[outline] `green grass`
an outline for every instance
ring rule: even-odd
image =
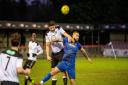
[[[117,60],[116,60],[113,58],[93,58],[93,64],[91,64],[86,60],[83,58],[77,58],[76,63],[76,85],[128,85],[128,58],[117,58]],[[42,60],[38,60],[36,64],[32,70],[31,76],[35,81],[39,82],[42,78],[43,77],[50,71],[50,63],[46,60],[40,59]],[[58,80],[57,85],[63,85],[63,80],[62,82],[61,74],[58,75]],[[23,83],[24,77],[22,76],[20,76],[20,80],[21,84],[19,85],[24,85]],[[44,84],[46,85],[51,85],[51,80],[49,80],[49,81]]]

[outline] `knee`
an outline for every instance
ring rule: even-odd
[[[52,75],[52,79],[57,79],[56,75]]]
[[[67,73],[65,72],[63,72],[63,77],[67,77]]]
[[[70,79],[70,85],[75,85],[75,79]]]

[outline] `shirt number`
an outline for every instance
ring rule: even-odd
[[[8,65],[11,57],[9,56],[7,56],[8,60],[6,65],[5,70],[7,70]]]

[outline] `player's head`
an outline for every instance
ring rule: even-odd
[[[20,43],[18,39],[12,39],[11,42],[11,46],[14,47],[18,47]]]
[[[51,21],[48,23],[48,27],[50,31],[55,31],[56,27],[56,25],[55,21]]]
[[[75,41],[78,41],[79,39],[79,33],[76,31],[74,31],[72,37]]]
[[[31,36],[32,41],[35,41],[36,39],[36,33],[32,33],[32,38]]]

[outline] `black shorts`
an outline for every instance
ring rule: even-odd
[[[60,52],[56,53],[52,53],[51,58],[52,56],[51,67],[51,68],[55,68],[53,67],[57,66],[58,63],[62,60],[64,52],[62,49]]]
[[[19,85],[19,83],[10,81],[2,81],[0,85]]]
[[[27,60],[24,65],[23,68],[26,69],[27,68],[32,69],[32,68],[34,65],[36,61],[31,60]]]

